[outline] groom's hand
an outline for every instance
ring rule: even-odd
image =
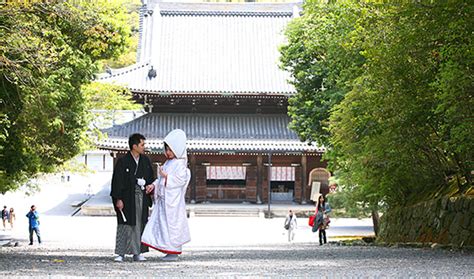
[[[146,194],[148,194],[152,193],[154,189],[154,185],[152,184],[150,184],[146,186]]]
[[[120,210],[122,210],[124,206],[123,201],[119,199],[116,201],[116,207]]]

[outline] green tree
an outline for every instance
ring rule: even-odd
[[[410,3],[382,4],[351,2],[331,2],[326,5],[308,1],[305,7],[305,14],[288,29],[289,45],[282,47],[284,67],[292,73],[297,91],[297,107],[289,109],[294,122],[292,127],[296,130],[302,139],[316,140],[330,148],[326,155],[340,182],[354,193],[354,197],[375,208],[381,205],[393,206],[413,203],[445,194],[462,194],[472,189],[473,149],[472,133],[474,129],[473,112],[473,51],[472,34],[474,26],[473,6],[467,1],[458,0],[447,3]],[[311,24],[338,15],[338,9],[351,10],[343,7],[349,7],[358,12],[356,20],[349,14],[340,14],[342,18],[347,18],[347,32],[341,33],[343,44],[330,32],[323,32],[324,25]],[[309,51],[313,45],[322,46],[321,42],[327,42],[323,50],[343,49],[347,52],[346,67],[337,59],[321,59],[323,51]],[[325,78],[336,82],[327,81],[327,91],[322,93],[321,85]],[[331,88],[341,90],[335,99]],[[350,68],[349,74],[339,70]],[[334,22],[331,27],[338,26],[342,23]],[[319,66],[321,60],[325,61],[324,67]],[[333,79],[326,73],[334,73]]]
[[[123,52],[120,56],[104,60],[100,62],[100,67],[102,71],[105,71],[107,67],[114,68],[120,68],[128,66],[133,64],[136,62],[139,37],[139,13],[141,5],[141,0],[115,0],[117,5],[121,6],[127,11],[124,15],[123,21],[126,21],[131,30],[130,42]]]
[[[92,82],[87,84],[82,87],[82,92],[84,97],[86,101],[86,105],[88,110],[92,110],[96,109],[113,111],[114,110],[136,110],[142,108],[142,105],[132,102],[132,95],[129,89],[125,87],[120,85],[96,82]]]
[[[133,101],[131,91],[125,87],[120,85],[95,82],[84,85],[82,88],[82,92],[85,99],[89,122],[94,125],[90,125],[91,145],[95,145],[95,140],[103,136],[100,129],[106,126],[112,126],[115,120],[121,115],[121,111],[126,110],[139,110],[143,108],[143,106]],[[100,126],[95,125],[98,121]]]
[[[116,56],[123,52],[129,42],[130,28],[126,22],[126,13],[122,7],[114,2],[102,1],[75,1],[71,3],[63,1],[48,1],[47,3],[11,4],[0,6],[0,97],[0,193],[17,187],[23,182],[41,172],[49,172],[77,154],[86,140],[87,118],[87,106],[80,87],[90,81],[98,70],[97,61]]]
[[[331,169],[339,174],[334,165],[336,153],[331,147],[330,120],[331,113],[335,106],[341,102],[346,94],[352,90],[352,84],[356,78],[362,74],[365,58],[362,54],[362,41],[355,38],[356,30],[359,21],[363,18],[371,16],[377,8],[373,5],[348,1],[344,2],[332,2],[328,4],[317,1],[307,1],[304,6],[304,12],[302,17],[294,19],[289,25],[286,31],[288,42],[280,48],[282,67],[291,73],[292,78],[291,82],[297,90],[297,94],[290,99],[288,108],[291,119],[290,128],[296,131],[303,141],[314,141],[327,147],[328,151],[324,157],[329,160]],[[370,198],[350,181],[341,178],[339,191],[334,197],[337,206],[343,206],[349,216],[361,216],[373,211],[375,215],[378,208],[380,199],[374,194],[370,193]]]
[[[360,17],[367,12],[367,8],[361,5],[348,2],[333,4],[325,4],[320,1],[307,1],[304,7],[304,13],[302,17],[294,19],[289,25],[286,31],[288,42],[280,48],[282,67],[290,73],[292,78],[290,82],[296,87],[297,94],[289,99],[289,105],[288,109],[291,120],[290,127],[297,132],[303,141],[314,141],[324,145],[329,145],[329,118],[331,109],[342,100],[344,96],[351,88],[350,80],[360,74],[364,58],[360,53],[360,47],[352,42],[350,34],[354,32],[355,24]]]
[[[464,193],[472,184],[473,141],[471,136],[473,129],[473,65],[472,22],[473,10],[466,1],[454,1],[448,5],[436,3],[428,5],[412,3],[381,7],[378,16],[359,22],[357,36],[364,38],[363,48],[366,61],[363,74],[355,82],[352,90],[336,108],[331,119],[332,142],[337,153],[337,163],[346,179],[366,189],[366,193],[376,193],[390,206],[413,203],[443,194]]]

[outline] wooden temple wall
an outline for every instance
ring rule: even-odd
[[[245,188],[241,190],[245,197],[245,201],[253,203],[259,201],[258,196],[260,193],[260,201],[265,204],[268,200],[268,155],[255,154],[233,155],[217,155],[189,154],[189,166],[192,176],[186,194],[186,201],[189,202],[193,201],[198,203],[208,201],[208,190],[206,168],[208,166],[241,166],[245,165],[246,169],[245,184]],[[311,170],[318,168],[327,168],[327,163],[321,159],[321,155],[272,155],[272,166],[292,166],[295,168],[294,191],[294,201],[299,203],[304,202],[309,202],[311,191],[311,185],[308,183]],[[147,154],[155,165],[158,161],[162,165],[166,159],[162,154]],[[124,152],[116,156],[118,157],[123,156]],[[117,158],[114,158],[114,166],[115,164]]]

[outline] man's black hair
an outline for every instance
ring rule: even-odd
[[[136,133],[134,134],[132,134],[129,138],[129,147],[131,151],[133,146],[133,145],[137,145],[139,144],[141,140],[145,140],[145,138],[142,134]]]

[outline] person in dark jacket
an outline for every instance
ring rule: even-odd
[[[29,220],[29,238],[30,242],[29,245],[33,245],[33,232],[35,232],[38,240],[38,243],[41,244],[41,239],[39,227],[40,222],[39,221],[39,214],[37,213],[35,205],[32,205],[29,212],[25,215]]]
[[[6,223],[8,222],[9,216],[9,212],[6,205],[5,207],[4,205],[3,211],[2,209],[2,214],[3,230],[7,229],[6,228]]]
[[[135,261],[143,261],[147,260],[141,254],[148,251],[148,247],[141,244],[141,236],[148,219],[149,208],[152,204],[151,200],[151,196],[145,193],[145,185],[151,184],[154,180],[152,165],[150,159],[144,155],[145,149],[145,137],[140,134],[134,134],[129,137],[129,143],[130,151],[124,156],[118,159],[114,168],[111,186],[111,196],[117,216],[117,220],[118,224],[117,228],[115,252],[118,256],[113,260],[122,262],[126,254],[132,254]]]

